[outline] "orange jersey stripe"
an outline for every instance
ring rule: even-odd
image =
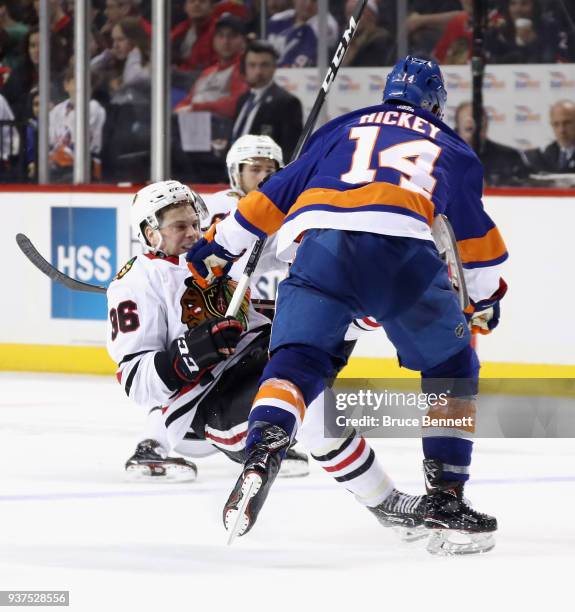
[[[241,215],[251,224],[268,235],[275,233],[282,225],[285,215],[267,196],[258,191],[253,191],[239,201],[238,205],[238,209]]]
[[[286,402],[295,407],[300,415],[302,422],[305,414],[305,403],[301,391],[292,383],[286,380],[274,379],[268,379],[261,386],[254,400],[254,404],[260,400],[265,401],[266,398],[275,398]]]
[[[506,252],[506,248],[498,229],[494,227],[483,236],[479,238],[474,238],[458,241],[458,246],[463,263],[489,261],[503,256]]]
[[[378,182],[357,188],[341,191],[325,188],[312,188],[303,192],[288,212],[288,216],[309,205],[326,204],[340,208],[355,208],[364,205],[379,204],[399,207],[411,210],[427,220],[427,223],[431,226],[434,219],[434,203],[422,195],[388,183]]]

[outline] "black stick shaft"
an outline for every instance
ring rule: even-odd
[[[472,114],[474,121],[474,128],[472,144],[475,151],[479,156],[481,149],[481,132],[483,124],[483,81],[485,64],[484,51],[484,35],[486,23],[486,0],[474,0],[473,5],[473,35],[471,64],[472,72]]]

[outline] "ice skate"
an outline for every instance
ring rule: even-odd
[[[412,542],[429,536],[429,532],[423,525],[423,521],[426,495],[416,496],[403,493],[394,488],[389,496],[380,504],[369,509],[383,526],[392,528],[404,542]]]
[[[129,458],[125,465],[125,469],[131,480],[143,480],[157,482],[165,481],[168,482],[190,482],[196,480],[197,476],[197,468],[195,464],[182,458],[176,457],[164,457],[159,453],[160,445],[156,440],[148,439],[139,443],[133,456]]]
[[[236,536],[242,536],[252,528],[265,501],[282,463],[281,452],[288,447],[290,440],[286,432],[278,426],[268,426],[262,431],[261,441],[256,444],[248,456],[241,474],[237,481],[235,486],[224,507],[223,514],[224,524],[229,533],[228,545],[232,543]]]
[[[292,446],[287,451],[286,455],[282,462],[278,477],[283,478],[288,478],[303,477],[309,475],[309,461],[307,455],[294,449]]]
[[[432,532],[427,548],[430,553],[441,555],[455,555],[481,553],[491,550],[495,545],[495,540],[493,534],[497,529],[497,521],[494,517],[474,511],[463,496],[464,483],[456,481],[446,481],[441,478],[442,470],[440,462],[433,460],[424,460],[424,469],[427,492],[423,522],[424,526]]]

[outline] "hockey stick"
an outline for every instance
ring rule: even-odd
[[[460,306],[462,311],[466,310],[470,304],[461,258],[452,226],[445,215],[439,213],[436,217],[431,229],[433,237],[435,241],[440,255],[447,265],[449,278],[454,290],[458,295]]]
[[[43,273],[51,279],[70,289],[80,291],[94,293],[106,293],[107,287],[91,284],[77,280],[65,274],[59,270],[49,262],[42,256],[28,237],[21,233],[16,234],[16,241],[20,249],[31,263]],[[275,310],[275,301],[273,300],[255,298],[250,300],[254,307],[263,310]]]
[[[94,285],[77,280],[63,273],[47,261],[39,252],[27,236],[19,232],[16,236],[16,242],[23,253],[33,265],[37,267],[40,271],[53,280],[71,289],[94,293],[106,293],[107,288],[102,286]]]
[[[291,158],[290,163],[297,159],[315,126],[323,103],[336,76],[342,61],[356,32],[360,18],[368,0],[358,0],[347,26],[343,33],[335,53],[328,68],[327,72]],[[236,316],[250,283],[251,277],[258,263],[265,245],[266,238],[257,240],[251,252],[249,259],[226,312],[226,316]]]

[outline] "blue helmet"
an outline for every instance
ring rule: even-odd
[[[447,95],[439,65],[432,61],[409,56],[397,62],[387,77],[386,85],[383,94],[383,102],[393,100],[406,103],[429,111],[440,119],[442,118]]]

